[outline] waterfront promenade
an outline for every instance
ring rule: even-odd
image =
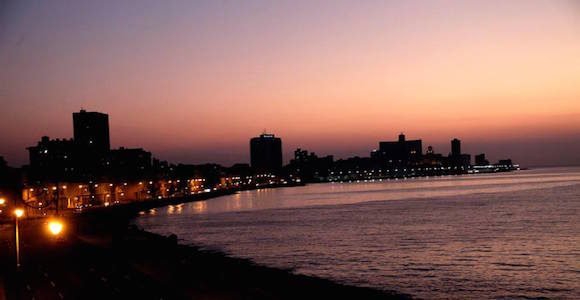
[[[178,245],[176,237],[164,238],[129,226],[130,219],[139,211],[170,204],[166,201],[149,201],[120,206],[94,209],[66,218],[66,228],[61,236],[55,238],[45,233],[46,219],[22,220],[21,225],[21,237],[22,267],[17,271],[14,265],[13,225],[4,223],[0,230],[1,251],[0,255],[2,270],[0,276],[3,282],[4,294],[7,299],[67,299],[71,298],[98,299],[287,299],[321,297],[326,298],[391,299],[404,299],[404,296],[363,288],[346,286],[321,279],[292,274],[289,270],[282,270],[259,266],[245,260],[228,257],[220,253],[207,251],[192,247]],[[187,199],[175,199],[170,202],[203,200],[225,194],[225,192],[207,194]]]

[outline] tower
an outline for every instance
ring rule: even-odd
[[[400,133],[398,137],[398,141],[401,142],[405,142],[405,137],[404,133]]]
[[[74,140],[79,150],[94,154],[104,154],[110,150],[110,141],[109,132],[108,115],[103,113],[95,112],[88,112],[84,110],[80,110],[80,112],[73,113],[73,118]]]
[[[268,134],[264,133],[257,137],[252,138],[250,141],[250,146],[251,166],[260,172],[274,172],[279,171],[282,167],[282,143],[280,138],[276,138],[274,134]]]
[[[459,157],[461,154],[461,142],[459,139],[455,138],[451,141],[451,155],[454,157]]]
[[[76,158],[78,170],[82,176],[98,176],[103,170],[103,165],[110,150],[109,126],[108,121],[108,115],[103,113],[95,112],[88,112],[84,110],[80,110],[80,112],[73,113],[73,121],[74,139]]]

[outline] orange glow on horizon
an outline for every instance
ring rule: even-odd
[[[160,157],[178,162],[247,162],[248,140],[265,129],[283,138],[285,152],[299,146],[321,154],[350,153],[358,156],[369,152],[379,140],[393,139],[402,131],[431,143],[447,143],[453,136],[470,141],[502,142],[509,139],[532,140],[556,136],[568,141],[580,135],[580,18],[577,5],[566,1],[404,1],[361,3],[357,1],[331,2],[249,3],[244,4],[227,2],[204,5],[194,2],[172,7],[158,3],[143,4],[138,11],[112,3],[89,8],[74,5],[53,9],[48,2],[30,8],[24,2],[7,19],[6,39],[0,40],[3,68],[0,80],[6,88],[0,91],[4,116],[0,120],[0,135],[6,143],[0,146],[0,154],[12,161],[26,163],[25,150],[41,136],[72,137],[70,113],[82,107],[110,114],[112,144],[116,146],[143,147]],[[36,49],[46,49],[39,56]]]

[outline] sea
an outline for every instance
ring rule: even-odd
[[[232,256],[249,259],[259,264],[291,270],[295,273],[321,277],[342,283],[404,293],[420,299],[580,299],[580,167],[535,169],[503,173],[382,180],[354,182],[310,184],[306,186],[252,190],[203,201],[174,205],[147,211],[134,220],[136,225],[148,231],[164,235],[176,234],[181,243],[224,252]]]

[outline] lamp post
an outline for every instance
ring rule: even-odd
[[[22,208],[18,208],[14,210],[15,220],[15,234],[16,254],[16,265],[17,269],[20,268],[20,255],[19,234],[19,218],[20,218],[24,215],[24,211]]]

